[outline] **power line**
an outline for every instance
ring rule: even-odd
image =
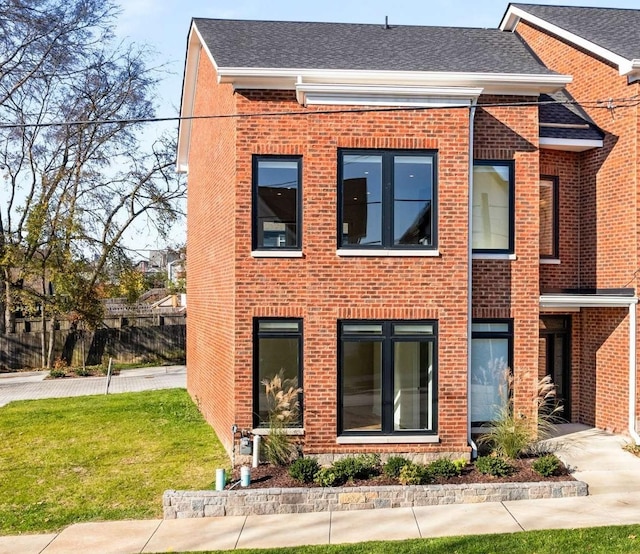
[[[425,111],[443,109],[470,109],[470,105],[458,105],[456,106],[409,106],[373,107],[314,110],[296,110],[277,112],[264,112],[233,114],[217,114],[190,116],[157,117],[141,118],[107,119],[28,123],[0,123],[0,129],[19,129],[70,126],[153,123],[191,120],[222,119],[242,119],[268,117],[312,116],[316,115],[395,112],[410,111]],[[640,95],[626,98],[612,98],[604,100],[590,100],[581,102],[574,100],[526,101],[521,102],[489,103],[479,103],[474,106],[478,108],[542,106],[547,105],[563,105],[588,106],[592,108],[605,109],[611,111],[624,108],[632,108],[640,105]]]

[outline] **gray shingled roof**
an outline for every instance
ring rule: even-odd
[[[567,91],[562,90],[550,95],[542,94],[539,98],[541,103],[539,107],[539,124],[545,123],[587,126],[583,128],[553,127],[540,126],[540,138],[562,138],[586,140],[603,140],[604,134],[582,108],[575,101]],[[561,103],[551,103],[555,101]]]
[[[229,20],[195,18],[193,21],[219,67],[295,69],[424,71],[529,74],[555,74],[539,62],[516,35],[495,29],[412,26],[395,26],[385,30],[382,25],[364,24]]]
[[[640,10],[608,8],[556,6],[513,3],[511,5],[585,39],[627,59],[640,59]]]

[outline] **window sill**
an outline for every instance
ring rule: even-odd
[[[439,257],[440,255],[439,250],[412,250],[390,249],[351,249],[341,248],[336,251],[337,256],[344,257],[417,257]]]
[[[412,444],[435,444],[440,442],[439,436],[435,435],[386,435],[382,436],[338,436],[335,443],[339,444]]]
[[[496,254],[488,253],[472,253],[472,260],[502,260],[513,261],[517,260],[517,256],[514,254],[510,254],[494,253]]]
[[[286,428],[282,430],[284,435],[293,436],[304,436],[305,433],[304,428]],[[271,433],[268,427],[263,428],[255,428],[250,431],[254,435],[267,436]]]
[[[541,258],[539,261],[541,266],[542,265],[558,265],[562,264],[560,259],[546,258]]]
[[[251,252],[251,256],[255,258],[303,258],[303,251],[297,251],[285,250],[281,251],[273,250],[255,250]]]

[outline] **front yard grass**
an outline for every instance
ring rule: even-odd
[[[556,554],[560,552],[564,554],[582,553],[597,554],[626,553],[637,553],[640,549],[640,525],[629,525],[567,530],[530,531],[504,534],[459,536],[441,538],[398,541],[364,542],[355,544],[311,546],[269,549],[236,549],[233,554],[387,554],[391,552],[395,554],[493,554],[501,553],[516,554]],[[222,554],[222,551],[210,551],[209,554]],[[456,522],[451,522],[453,531]]]
[[[216,468],[230,467],[230,461],[210,426],[206,424],[185,390],[173,389],[124,394],[14,402],[0,409],[0,535],[53,531],[75,522],[140,518],[157,518],[162,516],[162,493],[167,489],[196,489],[211,488]]]

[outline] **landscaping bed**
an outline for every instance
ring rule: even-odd
[[[496,477],[479,472],[474,465],[470,464],[463,468],[460,475],[445,479],[436,477],[432,484],[461,484],[484,483],[513,483],[559,481],[570,481],[574,479],[563,464],[554,475],[544,477],[532,469],[531,464],[538,458],[525,458],[510,461],[516,469],[510,476],[502,477]],[[265,464],[261,464],[256,468],[251,468],[251,478],[250,489],[267,488],[321,487],[315,482],[303,484],[289,476],[287,467]],[[368,479],[352,479],[341,485],[344,487],[381,486],[400,485],[399,480],[382,474]],[[227,490],[239,487],[240,473],[240,467],[236,467],[233,472],[232,477],[226,487]]]

